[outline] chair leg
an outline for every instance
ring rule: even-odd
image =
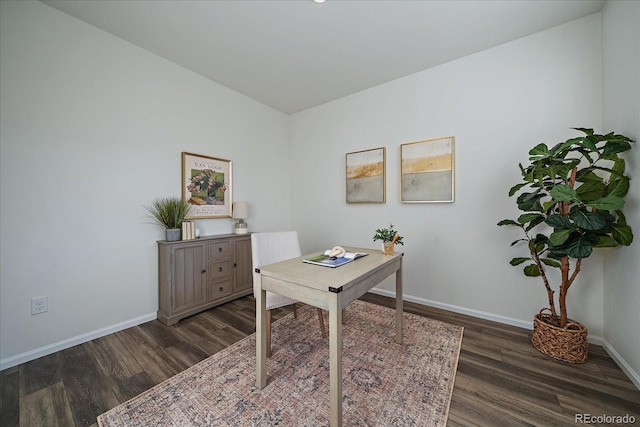
[[[294,318],[296,319],[298,318],[297,314],[297,310],[298,304],[293,304],[293,308]]]
[[[321,331],[323,339],[325,339],[328,337],[327,336],[324,324],[323,315],[322,310],[319,308],[317,308],[318,315],[320,326]]]
[[[272,322],[271,310],[267,310],[266,313],[266,342],[267,358],[271,357],[271,320]]]

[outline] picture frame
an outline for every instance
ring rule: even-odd
[[[231,160],[224,159],[186,152],[182,152],[182,198],[192,205],[186,218],[187,219],[228,218],[232,217],[232,164]]]
[[[445,137],[402,144],[400,148],[401,168],[401,203],[439,203],[454,202],[455,186],[455,172],[454,168],[455,140],[453,136]]]
[[[386,203],[386,147],[377,148],[347,153],[346,154],[346,203]]]

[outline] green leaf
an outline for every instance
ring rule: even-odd
[[[614,161],[614,165],[612,166],[612,170],[617,174],[620,176],[623,176],[625,169],[625,160],[621,158],[616,158]]]
[[[631,145],[627,141],[617,140],[610,140],[605,144],[602,156],[607,156],[607,155],[620,153],[631,149]]]
[[[580,238],[575,241],[571,243],[567,246],[568,251],[568,255],[573,258],[585,258],[591,255],[592,251],[592,244],[588,240],[583,238]]]
[[[548,157],[549,155],[549,150],[546,144],[542,143],[538,144],[534,148],[529,151],[530,158],[528,159],[533,160],[540,158]]]
[[[622,197],[626,195],[629,189],[630,183],[629,185],[630,179],[624,176],[621,176],[612,180],[607,187],[608,194],[614,196]]]
[[[539,215],[537,218],[533,219],[525,229],[526,232],[528,232],[541,223],[544,222],[545,218],[543,215]]]
[[[619,243],[612,237],[608,235],[603,235],[605,236],[598,236],[598,241],[592,246],[596,247],[615,247],[619,245]]]
[[[587,135],[592,135],[594,134],[594,130],[589,128],[572,128],[574,129],[582,132],[586,134]]]
[[[521,224],[520,224],[515,221],[509,219],[505,219],[496,224],[499,226],[508,225],[512,225],[516,226],[521,227]]]
[[[538,266],[534,264],[533,264],[526,266],[523,270],[525,275],[531,277],[536,277],[540,276],[540,272]]]
[[[612,236],[616,241],[622,245],[628,246],[632,243],[633,239],[633,234],[631,229],[628,225],[614,224],[613,227]]]
[[[521,183],[512,187],[509,191],[509,197],[513,196],[516,192],[527,185],[529,184],[527,183]]]
[[[556,260],[548,258],[543,258],[545,259],[541,259],[541,260],[544,264],[552,267],[559,268],[561,267],[561,264]]]
[[[603,182],[603,178],[596,174],[595,174],[591,168],[587,169],[584,169],[580,171],[578,171],[576,180],[582,182],[596,181]]]
[[[576,137],[578,138],[573,138],[569,139],[564,142],[560,143],[553,147],[550,151],[555,155],[555,154],[563,151],[575,144],[580,144],[581,142],[584,138],[582,137]]]
[[[559,245],[557,246],[564,244],[569,237],[574,231],[573,229],[561,229],[563,230],[554,231],[554,232],[550,234],[549,239],[551,244],[554,245]]]
[[[565,184],[564,184],[554,186],[550,191],[550,194],[554,200],[559,201],[567,201],[580,202],[580,199],[577,194],[575,190]]]
[[[618,216],[617,224],[620,225],[627,225],[626,217],[622,211],[616,211],[616,213]]]
[[[586,148],[591,152],[597,152],[598,150],[596,145],[597,139],[592,137],[594,136],[590,135],[584,138],[583,137],[582,145]]]
[[[625,202],[622,198],[614,195],[611,195],[586,203],[587,206],[597,209],[602,210],[620,210],[624,206]]]
[[[516,202],[519,209],[526,212],[537,211],[542,211],[542,207],[539,201],[543,197],[543,194],[540,194],[540,190],[535,191],[537,192],[531,193],[523,193],[518,197]]]
[[[557,214],[549,215],[545,221],[545,223],[554,228],[559,229],[575,229],[574,225],[569,218],[563,215]]]
[[[601,230],[607,228],[615,221],[615,217],[607,212],[590,212],[585,209],[580,209],[572,214],[571,216],[576,225],[581,228],[587,230]]]
[[[530,222],[540,218],[544,219],[544,216],[540,214],[536,213],[527,213],[520,215],[518,218],[518,222],[523,225]]]
[[[552,200],[545,202],[542,204],[543,212],[550,212],[551,208],[552,208],[559,202],[553,201],[555,200]]]
[[[530,260],[530,258],[526,257],[515,257],[517,258],[513,258],[510,262],[511,265],[514,266],[518,265],[522,263]]]
[[[597,181],[595,180],[590,180],[583,182],[580,186],[575,189],[577,194],[581,200],[586,201],[591,201],[596,200],[604,196],[606,186],[602,180]]]

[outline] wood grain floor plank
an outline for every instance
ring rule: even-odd
[[[488,410],[487,406],[473,395],[469,395],[464,392],[459,391],[452,396],[447,425],[449,427],[530,427],[531,424],[501,411]]]
[[[57,353],[64,386],[76,426],[88,426],[95,423],[97,416],[112,407],[116,406],[119,402],[112,391],[112,382],[102,372],[98,363],[95,358],[91,349],[91,342],[84,345],[72,347]]]
[[[45,388],[62,380],[61,379],[57,356],[55,354],[51,354],[20,365],[20,375],[21,379],[20,384],[20,396],[25,396],[43,388]]]
[[[537,396],[532,393],[524,394],[520,391],[516,393],[511,387],[514,383],[497,381],[494,377],[491,382],[481,381],[460,372],[460,382],[457,377],[455,386],[466,393],[466,395],[480,402],[493,414],[499,414],[521,420],[529,424],[549,426],[566,425],[570,420],[562,411],[558,401],[552,396]]]
[[[556,411],[561,410],[558,400],[552,390],[544,384],[532,383],[527,381],[526,374],[515,370],[510,371],[501,364],[496,364],[493,360],[484,358],[485,363],[478,362],[479,357],[471,361],[466,358],[458,363],[458,373],[462,374],[460,387],[462,388],[466,385],[471,387],[470,392],[479,388],[487,389],[488,385],[498,389],[493,392],[497,395],[500,390],[509,390],[506,394],[506,400],[513,401],[525,401],[540,408],[544,408]],[[465,382],[469,378],[474,380]]]
[[[640,422],[640,402],[632,402],[625,400],[613,399],[599,395],[591,395],[585,396],[579,392],[571,394],[567,393],[560,393],[558,397],[561,406],[564,412],[571,415],[582,414],[603,415],[603,414],[620,416],[629,415],[633,416],[637,422]]]
[[[54,427],[58,426],[63,427],[70,426],[75,424],[72,413],[63,384],[60,382],[44,388],[26,396],[21,401],[20,426],[50,426]]]
[[[147,373],[146,371],[127,378],[121,378],[114,382],[113,391],[119,401],[124,402],[129,400],[156,385],[157,383],[153,381]]]
[[[55,417],[55,413],[52,394],[50,388],[47,387],[24,396],[21,400],[20,426],[56,426],[60,424]]]
[[[196,346],[209,356],[210,356],[227,347],[225,344],[219,342],[216,337],[216,331],[212,331],[208,329],[200,322],[191,322],[183,324],[181,329],[184,339]]]
[[[93,341],[93,350],[94,356],[102,369],[105,375],[113,377],[124,378],[143,372],[142,368],[121,341],[115,334],[112,334]]]
[[[120,338],[128,349],[131,354],[143,368],[153,382],[157,384],[184,370],[182,363],[176,362],[172,356],[166,353],[165,349],[157,345],[148,345],[144,343],[136,343],[137,333],[130,337],[123,333]],[[130,338],[134,338],[131,341],[131,345],[127,345]]]
[[[20,397],[20,381],[19,366],[15,366],[4,370],[0,373],[0,426],[14,426],[19,425]]]

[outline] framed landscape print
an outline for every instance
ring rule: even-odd
[[[403,144],[401,146],[401,202],[410,203],[454,202],[454,136]]]
[[[373,149],[349,153],[346,154],[346,199],[347,203],[386,203],[386,196],[385,171],[386,149],[384,147]]]
[[[191,206],[187,219],[222,218],[231,217],[232,195],[232,162],[228,160],[186,152],[182,152],[182,198],[188,201]]]

